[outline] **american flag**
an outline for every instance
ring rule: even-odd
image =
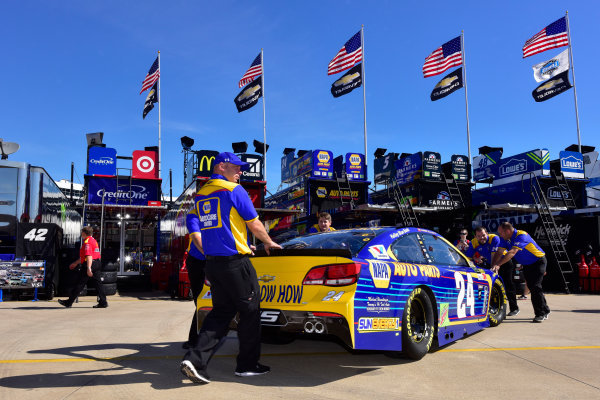
[[[149,70],[143,82],[142,87],[140,94],[154,85],[158,80],[160,76],[160,73],[158,63],[159,62],[158,57],[156,59]]]
[[[523,58],[546,51],[547,50],[568,45],[568,38],[566,22],[566,18],[563,17],[547,26],[541,31],[525,42],[523,49]]]
[[[440,74],[452,67],[462,65],[461,37],[459,36],[447,42],[437,49],[426,58],[422,70],[425,78]]]
[[[362,45],[361,30],[348,40],[337,54],[330,62],[328,66],[328,75],[335,74],[353,67],[357,63],[362,61]]]
[[[263,73],[262,66],[262,57],[260,52],[254,60],[249,68],[243,76],[239,82],[239,88],[241,88],[247,84],[253,81],[255,77],[259,76]]]

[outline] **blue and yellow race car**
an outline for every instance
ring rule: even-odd
[[[506,315],[506,295],[500,278],[489,270],[478,268],[450,243],[437,233],[422,228],[407,228],[375,227],[340,230],[298,237],[282,243],[283,250],[275,251],[269,256],[259,253],[251,259],[256,270],[261,290],[261,319],[264,331],[287,337],[294,334],[335,335],[351,349],[401,352],[413,359],[420,359],[428,352],[434,340],[441,346],[488,327],[500,324]],[[210,287],[206,285],[197,302],[199,326],[211,307]]]

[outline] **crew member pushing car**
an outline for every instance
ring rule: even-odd
[[[240,177],[242,169],[248,169],[248,164],[241,161],[234,153],[224,152],[215,157],[212,177],[199,191],[195,199],[195,208],[200,220],[203,250],[206,257],[206,276],[211,283],[211,295],[213,307],[204,320],[195,346],[186,353],[180,365],[181,372],[195,383],[209,383],[210,379],[206,371],[209,360],[227,334],[231,320],[239,312],[238,332],[239,351],[235,373],[238,376],[255,376],[269,372],[270,368],[259,363],[260,353],[260,292],[256,272],[248,257],[252,253],[247,241],[247,228],[262,242],[267,253],[273,248],[282,248],[270,238],[261,222],[247,193],[237,182]]]

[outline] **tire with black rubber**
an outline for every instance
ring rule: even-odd
[[[433,341],[435,327],[433,306],[428,295],[422,288],[418,287],[412,291],[406,302],[402,322],[402,347],[403,353],[411,359],[415,360],[419,360],[425,356],[430,349]]]
[[[492,287],[490,295],[490,301],[488,317],[490,326],[494,327],[500,325],[504,320],[506,316],[507,300],[505,291],[504,286],[500,280],[501,279],[497,279]]]
[[[45,289],[45,297],[48,301],[53,299],[56,293],[56,287],[54,283],[52,281]]]
[[[119,267],[119,264],[115,262],[106,262],[108,263],[103,263],[102,270],[103,271],[109,272],[110,271],[118,271]]]
[[[101,280],[103,284],[108,284],[115,283],[117,280],[117,271],[101,271],[100,276]]]
[[[117,292],[117,283],[111,283],[107,284],[103,284],[103,287],[105,295],[108,296],[115,295]]]

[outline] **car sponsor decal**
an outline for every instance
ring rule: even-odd
[[[368,249],[369,253],[375,258],[381,260],[381,259],[385,260],[389,260],[390,258],[386,251],[386,249],[384,245],[379,244],[379,245],[370,246]]]
[[[211,293],[211,292],[209,289],[202,297],[202,299],[210,299],[212,298]]]
[[[301,303],[302,296],[303,292],[303,285],[261,285],[260,290],[261,302],[293,303]]]
[[[440,309],[439,314],[439,321],[438,326],[441,327],[449,326],[450,325],[449,314],[449,303],[440,303],[439,305]]]
[[[377,296],[368,296],[366,303],[366,312],[376,313],[389,312],[391,307],[390,306],[390,302],[388,298]]]
[[[374,286],[377,288],[388,288],[390,283],[391,269],[388,263],[382,262],[373,261],[369,261],[369,269],[373,282]]]
[[[368,332],[398,331],[402,330],[401,329],[401,322],[399,318],[360,318],[358,322],[358,329],[359,333]]]
[[[432,265],[418,264],[411,264],[395,262],[394,265],[394,276],[421,276],[431,278],[440,278],[440,272],[438,268]]]

